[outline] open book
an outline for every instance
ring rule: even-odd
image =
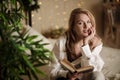
[[[67,60],[68,59],[64,59],[59,62],[67,69],[71,72],[73,73],[76,72],[88,72],[93,70],[94,69],[93,66],[80,67],[79,68],[74,65]]]

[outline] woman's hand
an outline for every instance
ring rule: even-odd
[[[76,80],[78,78],[83,76],[83,74],[81,73],[76,73],[78,72],[72,73],[68,72],[67,75],[68,80]]]
[[[94,29],[93,27],[89,29],[89,35],[85,38],[83,40],[83,45],[84,45],[88,44],[90,40],[94,37],[95,33],[95,27]]]

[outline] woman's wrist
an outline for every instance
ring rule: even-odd
[[[87,45],[88,44],[88,40],[84,39],[83,40],[83,46]]]

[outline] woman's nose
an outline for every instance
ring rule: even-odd
[[[89,28],[89,27],[87,23],[84,23],[84,28]]]

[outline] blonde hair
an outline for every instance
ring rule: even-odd
[[[78,32],[75,32],[74,29],[76,17],[77,15],[82,14],[86,14],[90,19],[92,26],[92,27],[96,28],[96,24],[95,19],[91,12],[85,9],[79,8],[74,9],[72,12],[71,12],[69,20],[69,25],[68,23],[69,26],[68,31],[66,33],[67,37],[66,44],[66,51],[68,55],[68,59],[70,60],[71,58],[71,54],[72,56],[75,52],[74,47],[75,43],[77,43],[80,39],[78,36],[80,35],[76,33]]]

